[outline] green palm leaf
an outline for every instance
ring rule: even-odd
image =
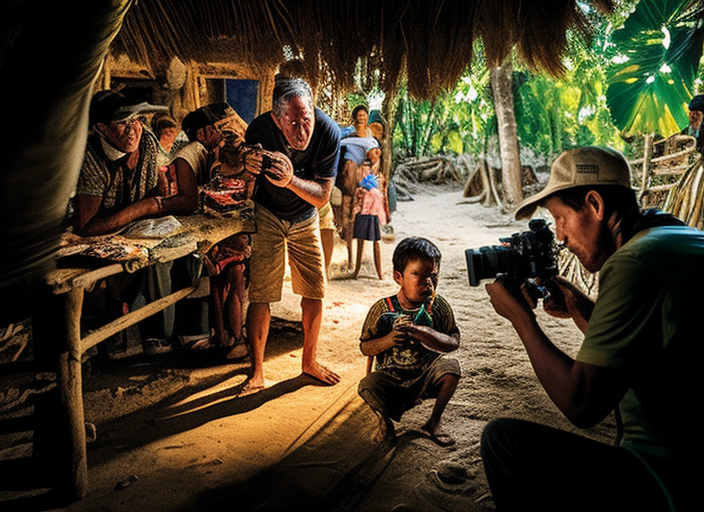
[[[627,19],[622,28],[614,32],[613,41],[620,59],[608,70],[607,104],[617,127],[628,135],[640,133],[655,133],[666,136],[676,132],[687,124],[687,104],[692,96],[692,90],[704,42],[704,31],[701,6],[691,0],[640,0],[636,9]]]

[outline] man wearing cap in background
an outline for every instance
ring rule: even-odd
[[[160,175],[157,164],[158,142],[151,132],[145,130],[139,117],[143,112],[167,109],[136,102],[119,92],[102,90],[94,95],[90,108],[90,132],[75,195],[74,232],[84,236],[104,235],[118,231],[137,219],[183,211],[163,173]],[[170,263],[153,265],[135,274],[123,273],[108,280],[113,305],[107,307],[113,310],[110,316],[120,316],[141,291],[151,301],[169,294],[171,290]],[[169,339],[173,330],[174,314],[172,306],[140,323],[144,350],[150,353],[161,353],[170,351]],[[110,358],[118,358],[128,354],[124,332],[105,342]]]
[[[622,418],[618,445],[605,444],[579,435],[523,420],[502,418],[487,423],[482,438],[482,457],[497,511],[520,510],[619,510],[694,511],[696,482],[704,460],[704,446],[699,423],[692,420],[691,409],[700,402],[703,389],[700,366],[704,350],[700,339],[704,281],[704,233],[688,227],[674,217],[655,210],[640,211],[630,180],[630,169],[625,157],[613,149],[586,147],[563,152],[553,164],[547,188],[520,204],[515,218],[529,217],[538,206],[544,206],[553,217],[556,235],[590,272],[600,272],[598,300],[594,303],[563,278],[554,278],[545,284],[552,296],[544,301],[544,309],[555,317],[571,317],[586,336],[574,359],[555,346],[541,328],[531,307],[520,292],[513,295],[499,280],[485,286],[496,311],[511,322],[523,344],[538,378],[555,405],[576,427],[591,428],[617,409]]]
[[[689,123],[681,132],[681,134],[690,135],[696,139],[696,146],[701,152],[704,147],[704,130],[702,130],[702,122],[704,119],[704,95],[699,94],[693,97],[688,106],[689,110],[688,116],[689,118]]]

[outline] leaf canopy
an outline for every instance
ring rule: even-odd
[[[627,135],[653,133],[667,136],[678,131],[687,124],[687,105],[690,101],[704,41],[704,31],[701,6],[690,0],[641,0],[634,11],[626,20],[622,28],[615,31],[612,40],[616,47],[618,59],[609,70],[607,80],[609,85],[606,94],[608,106],[615,124]]]

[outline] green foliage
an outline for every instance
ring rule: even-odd
[[[521,70],[514,71],[514,94],[518,136],[521,147],[528,148],[536,154],[550,157],[568,148],[585,144],[604,144],[622,149],[624,143],[610,118],[604,95],[604,69],[607,63],[596,54],[585,50],[575,54],[564,79],[559,80]],[[465,75],[454,90],[443,95],[434,102],[411,100],[405,91],[400,92],[394,133],[394,145],[399,156],[421,156],[431,153],[469,153],[477,156],[486,153],[489,139],[497,133],[496,120],[488,70],[481,68]]]
[[[515,94],[516,100],[515,105],[519,139],[522,146],[531,148],[535,153],[550,156],[572,147],[590,144],[607,145],[621,149],[624,143],[610,118],[603,91],[605,62],[599,58],[597,54],[586,51],[576,52],[568,63],[568,72],[561,81],[542,75],[532,75],[526,72],[518,72],[522,77],[515,81],[521,83]]]
[[[481,153],[488,134],[495,133],[495,116],[489,86],[489,75],[485,68],[476,73],[468,74],[460,80],[454,91],[447,91],[432,102],[426,100],[416,101],[409,97],[407,90],[403,87],[400,93],[396,119],[394,126],[394,146],[401,157],[420,156],[441,153]]]
[[[560,80],[523,70],[515,62],[514,81],[515,112],[520,146],[549,159],[564,150],[586,144],[608,145],[623,150],[628,157],[642,134],[654,132],[667,136],[686,124],[686,105],[694,92],[693,85],[704,83],[704,69],[695,83],[704,40],[700,13],[692,9],[693,0],[641,0],[622,2],[611,23],[600,22],[593,39],[588,45],[570,35],[571,51],[566,63],[567,72]],[[498,133],[488,70],[481,65],[481,48],[477,48],[477,63],[459,82],[454,90],[446,92],[434,101],[414,101],[403,88],[399,94],[393,135],[397,156],[420,156],[432,153],[469,153],[477,156],[487,153],[490,139]],[[664,45],[668,33],[670,46]]]
[[[687,104],[693,95],[693,87],[701,56],[704,33],[701,16],[692,6],[697,4],[689,0],[641,0],[634,11],[626,20],[622,27],[614,32],[611,41],[618,54],[608,74],[607,102],[616,125],[627,135],[652,133],[667,136],[678,131],[687,123]]]

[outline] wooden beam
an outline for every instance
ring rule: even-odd
[[[643,197],[648,187],[648,178],[649,170],[652,154],[652,149],[653,135],[651,134],[645,135],[644,155],[642,167],[642,178],[640,192],[639,197]]]
[[[190,286],[150,303],[115,320],[92,332],[81,340],[81,350],[84,352],[111,336],[136,323],[144,319],[165,309],[194,292],[199,287],[195,286]]]

